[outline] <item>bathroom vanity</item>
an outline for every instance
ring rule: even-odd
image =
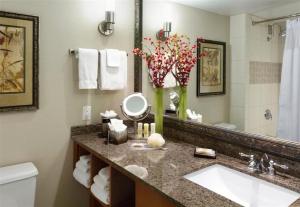
[[[246,161],[234,158],[233,157],[218,153],[216,159],[197,158],[193,156],[195,146],[182,141],[167,136],[166,150],[138,150],[131,147],[131,144],[137,141],[130,140],[126,143],[120,145],[104,144],[104,139],[98,137],[97,128],[86,130],[84,126],[83,128],[76,128],[75,132],[72,132],[72,139],[74,142],[74,166],[80,155],[88,154],[92,154],[92,177],[98,173],[99,169],[110,165],[111,180],[110,189],[110,205],[105,205],[91,194],[90,206],[126,206],[149,207],[159,206],[163,207],[182,206],[194,207],[205,206],[223,207],[228,206],[244,206],[219,194],[205,188],[188,179],[189,174],[215,165],[232,169],[234,174],[239,173],[252,178],[257,177],[259,181],[272,183],[277,188],[283,187],[297,196],[300,191],[300,178],[294,177],[286,174],[278,173],[278,175],[271,176],[264,174],[253,173],[248,169]],[[132,164],[147,168],[148,176],[144,178],[140,178],[124,168],[128,165],[134,165]],[[300,206],[300,198],[289,206],[293,207]],[[237,185],[237,191],[249,192]]]

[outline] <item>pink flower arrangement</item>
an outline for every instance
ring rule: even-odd
[[[134,54],[139,56],[143,58],[146,62],[149,72],[150,77],[153,83],[156,88],[160,88],[164,86],[164,80],[167,74],[171,72],[181,87],[182,86],[187,86],[192,68],[193,68],[196,63],[198,58],[200,58],[206,54],[202,53],[197,57],[196,53],[197,45],[192,45],[189,38],[187,36],[179,35],[176,34],[169,37],[164,41],[158,40],[154,41],[149,37],[144,38],[144,45],[145,49],[135,48],[133,51]]]
[[[158,40],[154,42],[151,38],[145,38],[143,40],[149,44],[144,44],[144,47],[146,47],[146,50],[144,51],[136,47],[133,51],[134,54],[142,57],[146,62],[149,71],[149,75],[153,83],[156,88],[162,88],[164,85],[164,79],[169,72],[170,72],[173,67],[175,63],[175,57],[171,55],[165,42]]]

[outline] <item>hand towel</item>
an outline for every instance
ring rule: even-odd
[[[98,187],[96,184],[93,184],[91,187],[91,191],[94,196],[101,201],[107,205],[110,203],[109,198],[109,192],[99,188]]]
[[[99,86],[100,90],[119,90],[124,89],[127,85],[127,53],[124,51],[120,51],[120,66],[118,67],[111,67],[107,66],[106,59],[106,50],[100,50],[100,71]]]
[[[83,185],[87,188],[91,187],[90,186],[91,179],[90,178],[90,174],[88,173],[84,173],[79,170],[80,169],[75,168],[73,172],[73,176],[79,183]]]
[[[79,64],[78,62],[79,69],[78,67],[79,75],[79,89],[97,89],[98,68],[98,51],[94,49],[87,49],[79,48],[78,51]]]
[[[76,168],[85,173],[90,172],[91,165],[90,167],[90,165],[86,165],[81,161],[77,161],[76,164]]]
[[[121,55],[119,50],[113,49],[106,49],[106,59],[107,63],[106,61],[108,67],[120,67],[120,59],[121,59],[120,55]]]

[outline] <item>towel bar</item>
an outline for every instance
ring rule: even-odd
[[[73,49],[69,49],[69,54],[72,55],[76,55],[77,52],[78,54],[78,50]],[[128,57],[128,52],[127,55]]]

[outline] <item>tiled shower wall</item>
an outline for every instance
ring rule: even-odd
[[[281,63],[260,62],[254,61],[250,61],[249,74],[249,82],[247,94],[245,127],[245,131],[273,136],[276,136],[277,123],[278,119],[279,89],[280,85]],[[267,109],[271,110],[272,119],[267,120],[264,115]]]
[[[280,29],[278,25],[273,26],[273,35],[268,35],[268,26],[265,24],[252,26],[251,20],[257,18],[246,14],[231,16],[231,48],[232,52],[231,88],[231,108],[230,119],[231,123],[237,125],[238,129],[250,132],[273,136],[276,136],[276,132],[278,116],[279,86],[280,88],[281,67],[284,39],[279,35]],[[264,114],[267,109],[271,110],[272,115],[272,119],[266,120]]]

